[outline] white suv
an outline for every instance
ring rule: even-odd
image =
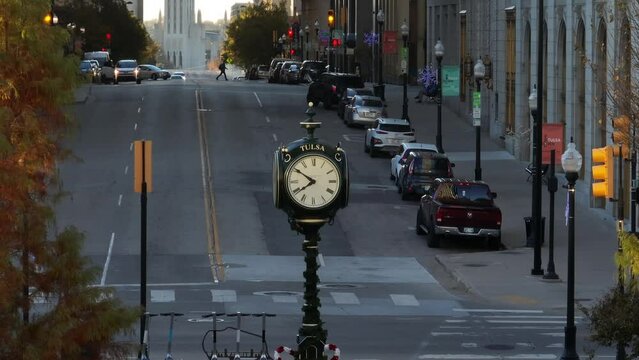
[[[417,152],[421,153],[426,152],[430,152],[434,153],[438,152],[436,145],[432,144],[422,143],[405,143],[401,144],[396,154],[391,158],[390,165],[390,180],[396,180],[400,172],[401,168],[407,164],[406,160],[411,152]]]
[[[409,123],[406,119],[388,118],[381,117],[376,119],[372,126],[367,129],[364,146],[365,152],[369,153],[372,158],[379,152],[397,152],[402,143],[416,142],[415,134]]]

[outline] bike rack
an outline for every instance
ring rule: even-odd
[[[233,360],[239,360],[247,358],[263,360],[268,359],[268,351],[266,341],[266,317],[276,317],[276,314],[262,313],[243,313],[239,312],[227,314],[223,313],[212,312],[201,316],[204,318],[213,318],[213,324],[212,329],[206,332],[202,340],[202,349],[208,359],[213,360],[220,358],[227,358]],[[235,339],[236,347],[235,352],[230,352],[225,348],[223,352],[217,350],[217,334],[229,330],[235,330],[236,335]],[[250,316],[262,318],[262,325],[261,334],[257,334],[241,329],[242,322],[241,319]],[[241,351],[241,333],[256,337],[261,338],[261,348],[258,353],[252,348],[247,351]],[[218,331],[217,324],[217,319],[219,316],[236,317],[236,327],[229,326]],[[212,332],[212,348],[210,352],[206,351],[205,344],[206,336]]]

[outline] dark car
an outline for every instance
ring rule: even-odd
[[[337,115],[342,119],[344,119],[345,107],[348,102],[349,104],[354,95],[365,95],[374,96],[373,90],[365,88],[358,89],[354,88],[347,88],[342,94],[339,100],[337,107]]]
[[[437,178],[453,178],[452,168],[455,165],[449,161],[448,157],[444,154],[429,152],[422,152],[416,151],[410,153],[405,161],[406,166],[404,166],[400,169],[397,184],[399,193],[401,193],[402,200],[407,200],[412,197],[424,195],[433,182]]]
[[[273,58],[269,66],[269,70],[268,81],[269,83],[276,82],[277,82],[276,77],[280,76],[279,75],[279,69],[278,71],[274,70],[279,62],[283,62],[288,60],[290,59],[280,58]]]
[[[305,82],[311,82],[317,80],[320,74],[326,71],[326,64],[324,61],[314,60],[306,60],[302,62],[300,73],[300,81]]]
[[[445,236],[455,236],[483,240],[489,249],[499,250],[501,245],[501,229],[502,215],[500,209],[494,202],[496,195],[485,182],[461,179],[447,179],[437,178],[425,195],[421,198],[416,220],[416,233],[420,235],[426,234],[428,247],[439,247],[441,238]]]
[[[337,104],[344,91],[348,88],[365,88],[364,83],[361,77],[357,74],[343,73],[326,72],[321,74],[318,80],[311,83],[308,90],[307,97],[307,102],[313,102],[316,106],[319,102],[323,103],[324,108],[330,109],[333,104]]]
[[[284,63],[285,62],[278,62],[272,72],[271,77],[269,77],[269,82],[280,82],[281,70]]]
[[[299,67],[301,63],[297,61],[287,61],[282,64],[279,77],[279,82],[288,84],[295,83],[299,83]]]

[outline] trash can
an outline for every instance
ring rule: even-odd
[[[532,228],[533,218],[531,217],[524,217],[525,224],[526,238],[526,247],[534,247],[535,245],[535,240],[533,237],[533,233]],[[545,224],[545,217],[541,216],[541,242],[542,246],[544,244]]]
[[[378,97],[379,97],[383,100],[385,100],[385,85],[383,84],[373,85],[374,95]]]

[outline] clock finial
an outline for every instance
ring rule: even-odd
[[[305,114],[309,116],[306,120],[300,122],[301,127],[305,128],[307,131],[307,138],[309,139],[313,139],[314,137],[314,131],[315,129],[320,127],[321,126],[321,122],[317,122],[313,121],[313,118],[316,114],[313,108],[313,102],[309,102],[308,105],[309,106],[305,113]]]

